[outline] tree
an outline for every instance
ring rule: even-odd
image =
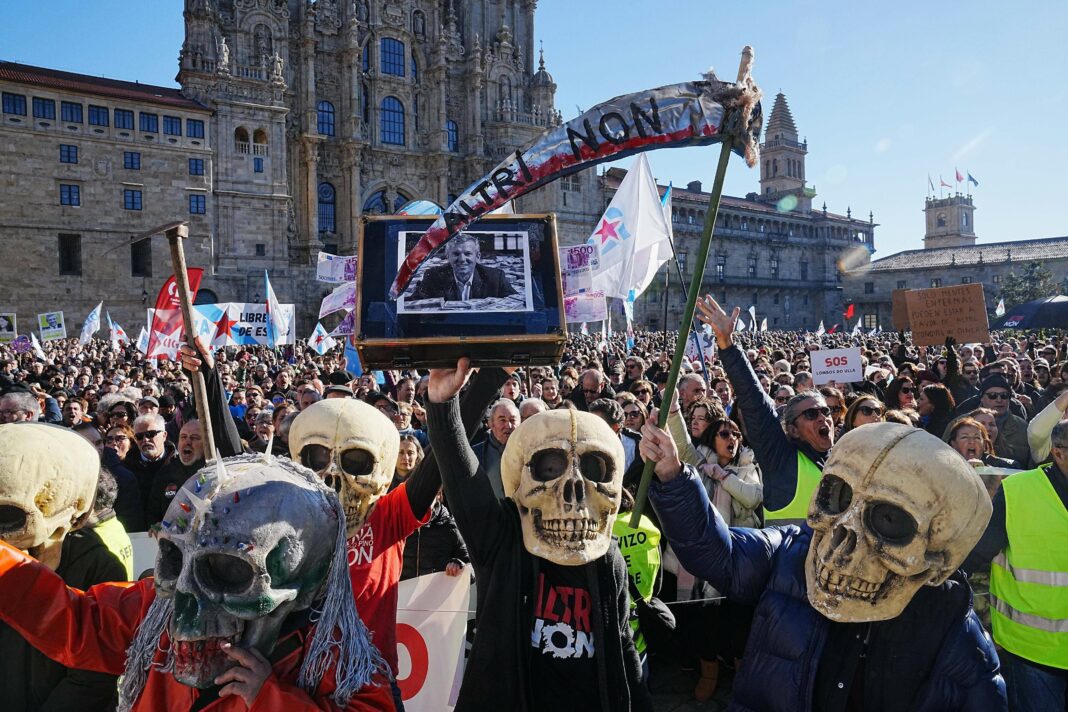
[[[1054,296],[1058,293],[1058,287],[1054,284],[1050,271],[1044,268],[1042,262],[1034,261],[1023,265],[1021,272],[1018,276],[1014,267],[1009,274],[1003,277],[998,295],[998,299],[1004,299],[1007,308],[1037,299]]]

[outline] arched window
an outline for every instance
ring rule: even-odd
[[[384,144],[405,145],[405,114],[403,104],[395,97],[390,96],[383,99],[381,106],[381,139]]]
[[[408,197],[398,192],[391,208],[387,203],[385,190],[379,190],[368,197],[363,206],[363,212],[369,214],[381,214],[394,213],[399,210],[410,200]]]
[[[405,48],[403,43],[396,39],[386,37],[381,40],[380,60],[382,73],[401,77],[405,76]]]
[[[370,58],[372,42],[368,41],[365,44],[362,50],[362,59],[361,57],[362,69],[365,72],[369,72],[371,64]]]
[[[426,30],[426,21],[424,13],[420,10],[415,10],[412,15],[412,32],[416,37],[425,38]]]
[[[961,215],[961,223],[963,227],[968,227],[968,215],[965,211]]]
[[[269,27],[264,24],[259,24],[254,28],[253,37],[253,54],[252,58],[256,64],[266,65],[270,59],[274,56],[272,34]]]
[[[335,136],[335,112],[333,104],[327,101],[320,101],[317,106],[317,126],[319,135]]]
[[[255,156],[264,156],[268,155],[268,135],[265,129],[259,128],[253,132],[253,140],[252,151]],[[262,165],[260,170],[256,172],[262,172]],[[262,159],[258,159],[260,162],[262,164]]]
[[[512,101],[513,97],[513,91],[511,79],[505,75],[500,81],[500,98],[502,102],[506,100]]]
[[[946,221],[945,214],[938,214],[936,219],[936,223],[937,227],[946,227]]]
[[[448,150],[451,152],[459,152],[459,143],[458,126],[456,122],[450,119],[446,122],[447,140]]]
[[[237,127],[234,132],[235,150],[239,153],[250,153],[250,139],[248,130],[243,127]]]
[[[336,200],[335,188],[329,182],[321,182],[318,187],[318,229],[319,233],[332,233],[336,232],[335,210]]]

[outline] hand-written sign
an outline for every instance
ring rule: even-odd
[[[860,347],[853,348],[812,351],[810,355],[813,382],[818,385],[832,382],[845,383],[858,382],[864,380],[861,362],[861,352]]]
[[[892,324],[894,329],[898,331],[904,331],[908,330],[910,325],[906,295],[909,289],[894,289],[891,294],[892,306]]]
[[[913,343],[920,346],[937,346],[943,344],[947,336],[952,336],[960,343],[985,343],[990,341],[989,326],[982,283],[976,283],[949,287],[915,290],[909,290],[906,294],[906,299]]]

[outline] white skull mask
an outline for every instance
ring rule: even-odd
[[[369,404],[350,398],[323,400],[305,408],[293,422],[289,434],[289,445],[292,458],[317,472],[338,494],[345,512],[347,533],[350,538],[357,533],[370,514],[377,499],[387,491],[396,467],[399,445],[399,433],[391,420]]]
[[[875,423],[850,431],[835,445],[823,471],[823,476],[809,508],[808,525],[814,530],[806,562],[807,593],[811,605],[829,619],[846,622],[886,621],[899,615],[922,585],[940,586],[958,568],[984,531],[993,507],[979,477],[957,453],[939,439],[923,431],[896,423]]]
[[[532,554],[562,565],[581,565],[600,558],[609,549],[612,520],[619,509],[625,456],[621,440],[600,417],[589,413],[566,409],[540,413],[523,422],[510,436],[502,456],[501,473],[505,494],[516,502],[521,518],[524,546]]]
[[[181,683],[199,688],[211,687],[216,677],[236,663],[221,650],[222,643],[256,649],[268,658],[274,648],[282,622],[293,612],[308,608],[322,592],[337,540],[339,523],[329,490],[310,472],[286,460],[265,461],[260,457],[239,456],[226,461],[221,481],[214,464],[199,471],[173,498],[161,527],[154,582],[158,596],[174,601],[167,629],[173,655],[173,676]]]
[[[0,424],[0,538],[15,547],[26,551],[54,568],[58,563],[64,537],[92,510],[100,467],[99,455],[89,442],[70,429],[39,423]]]

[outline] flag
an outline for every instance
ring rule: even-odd
[[[569,122],[550,127],[526,146],[506,155],[501,162],[472,184],[445,209],[407,254],[389,291],[394,300],[404,293],[411,279],[426,259],[474,221],[496,208],[557,179],[601,163],[660,148],[708,145],[725,141],[752,167],[757,163],[759,137],[763,121],[758,101],[759,91],[749,75],[747,60],[741,82],[731,84],[712,79],[680,83],[620,96],[598,104]]]
[[[633,315],[635,296],[632,290],[627,299],[623,301],[623,308],[626,321],[626,344],[628,352],[634,348],[635,342],[635,336],[633,326]]]
[[[847,320],[853,318],[855,313],[855,304],[850,303],[847,308],[846,313],[845,311],[844,316]]]
[[[324,354],[336,345],[336,341],[327,333],[321,323],[317,323],[308,341],[308,346],[320,355]]]
[[[113,322],[108,312],[107,315],[107,319],[109,326],[109,337],[112,343],[117,345],[124,343],[129,343],[130,339],[122,327],[117,322]]]
[[[735,329],[736,331],[741,332],[746,330],[746,324],[739,317],[736,322]]]
[[[767,317],[765,317],[761,322],[760,326],[760,330],[761,332],[765,332],[768,330],[768,326]]]
[[[265,269],[265,288],[266,310],[268,333],[268,346],[274,347],[284,342],[285,336],[289,330],[289,325],[286,320],[269,279],[269,275]]]
[[[940,187],[952,188],[952,186],[944,181],[944,180],[940,174]]]
[[[82,345],[88,344],[94,334],[100,329],[101,323],[102,300],[88,315],[83,325],[79,340]]]
[[[836,333],[840,325],[836,323],[827,331],[827,334],[832,334]]]
[[[632,290],[637,298],[647,288],[654,278],[659,267],[673,257],[667,223],[646,156],[642,153],[635,160],[587,243],[600,247],[599,267],[593,274],[592,281],[593,289],[604,291],[606,296],[627,299]]]
[[[346,361],[346,370],[355,376],[359,376],[363,374],[362,365],[359,359],[358,353],[350,338],[345,338],[344,354]]]
[[[143,354],[147,355],[149,344],[149,336],[146,328],[142,325],[137,344],[137,349]]]
[[[581,325],[580,329],[580,333],[584,336],[588,336],[589,334],[588,326],[586,322],[582,322]]]
[[[818,328],[816,332],[816,336],[819,337],[825,334],[826,333],[822,319],[819,324]]]
[[[855,337],[860,335],[860,324],[859,319],[858,321],[855,325],[851,333],[851,335]]]
[[[877,332],[877,327],[873,327],[868,333],[869,336],[875,336]]]
[[[933,193],[935,191],[935,187],[931,178],[930,174],[928,174],[929,191]]]
[[[667,228],[669,239],[673,240],[672,209],[672,201],[673,183],[669,181],[669,185],[661,199],[661,204],[663,209],[664,217]]]
[[[751,305],[748,310],[749,315],[751,316],[751,320],[750,324],[755,328],[757,322],[756,317],[756,309],[755,305]]]
[[[1006,309],[1003,297],[998,303],[995,310],[995,315],[998,317],[1005,315]]]
[[[32,348],[36,357],[43,361],[47,361],[46,355],[35,333],[31,331],[30,333]]]
[[[171,275],[160,288],[149,327],[147,330],[149,338],[148,345],[145,352],[151,358],[158,357],[149,355],[160,352],[159,345],[159,339],[181,333],[183,322],[175,275]],[[187,268],[187,277],[190,288],[190,300],[194,301],[199,288],[203,273],[203,268]]]
[[[973,184],[977,187],[978,187],[979,183],[970,173],[967,173],[967,181]]]
[[[499,215],[512,215],[516,214],[514,200],[510,200],[486,214]],[[441,214],[440,208],[437,214]]]
[[[955,178],[957,183],[963,182],[965,180],[964,176],[960,173],[959,169],[955,169]]]

